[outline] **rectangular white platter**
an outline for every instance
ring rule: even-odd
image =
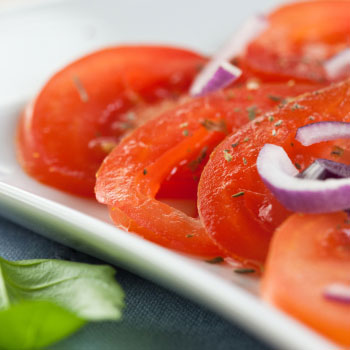
[[[281,0],[216,1],[184,0],[173,1],[155,0],[148,1],[138,0],[99,0],[91,1],[83,0],[63,1],[28,2],[7,2],[0,10],[0,210],[2,215],[49,238],[121,266],[176,291],[209,308],[242,326],[278,349],[293,350],[330,350],[338,347],[261,300],[258,295],[258,280],[233,274],[232,268],[207,264],[201,261],[175,253],[146,241],[135,235],[121,231],[111,224],[105,208],[94,201],[74,197],[39,184],[27,176],[18,165],[15,158],[14,132],[19,113],[25,104],[53,72],[80,55],[102,47],[124,43],[159,43],[183,46],[207,53],[213,52],[249,15],[267,10],[279,4]]]

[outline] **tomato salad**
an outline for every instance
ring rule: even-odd
[[[107,205],[112,219],[117,226],[171,249],[219,262],[232,257],[248,267],[245,271],[254,272],[253,265],[267,267],[262,274],[261,296],[343,346],[350,346],[350,218],[350,80],[346,80],[350,69],[350,50],[347,46],[350,34],[350,1],[302,1],[284,6],[266,16],[258,16],[249,22],[249,34],[244,38],[244,30],[239,31],[240,41],[246,41],[244,47],[229,47],[210,58],[179,48],[148,46],[127,46],[105,49],[82,58],[57,73],[22,114],[17,131],[17,150],[19,162],[27,173],[43,183],[75,195],[96,197],[98,201]],[[180,207],[171,205],[168,199],[183,203]]]

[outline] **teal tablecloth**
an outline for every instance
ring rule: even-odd
[[[118,323],[108,322],[89,324],[73,336],[51,347],[52,350],[178,350],[272,350],[242,330],[207,310],[185,299],[133,274],[118,268],[117,279],[126,292],[126,307],[122,321]],[[0,255],[11,260],[38,258],[53,258],[92,263],[102,263],[98,260],[48,240],[28,230],[14,224],[0,217]]]

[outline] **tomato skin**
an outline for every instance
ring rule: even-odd
[[[195,53],[175,48],[148,46],[122,46],[102,50],[84,57],[66,67],[51,78],[33,102],[22,115],[17,132],[17,142],[18,158],[25,171],[43,183],[78,195],[93,196],[96,171],[110,148],[120,140],[125,134],[150,116],[144,111],[162,101],[159,112],[172,106],[177,102],[180,95],[186,92],[199,68],[207,60]]]
[[[334,283],[339,283],[350,287],[350,239],[348,234],[350,227],[347,216],[344,212],[326,214],[310,215],[295,214],[291,216],[276,230],[271,244],[261,288],[263,298],[335,341],[345,346],[350,346],[350,319],[349,314],[350,308],[349,304],[344,304],[325,299],[323,295],[325,288]]]
[[[331,81],[335,79],[327,75],[322,63],[347,47],[350,30],[350,2],[340,0],[332,1],[326,0],[324,1],[311,1],[288,4],[271,13],[267,18],[269,22],[268,28],[259,37],[249,44],[243,59],[245,65],[266,81],[293,79],[300,81],[312,81],[316,82]],[[349,72],[347,71],[336,79],[346,78]]]
[[[254,92],[245,89],[233,89],[190,101],[173,110],[167,112],[137,129],[120,143],[104,161],[98,173],[96,187],[97,199],[110,207],[110,215],[118,226],[134,231],[146,238],[170,248],[196,255],[209,256],[226,254],[224,249],[219,250],[208,237],[200,221],[189,216],[155,199],[163,182],[166,188],[165,193],[170,194],[172,179],[165,181],[175,168],[180,165],[177,180],[182,179],[184,184],[189,180],[185,188],[177,188],[178,197],[186,197],[186,190],[191,189],[191,195],[197,188],[197,180],[193,180],[193,174],[200,174],[202,165],[207,161],[209,153],[227,134],[229,130],[235,129],[249,121],[247,107],[256,102],[256,113],[261,113],[277,105],[281,102],[270,98],[269,94],[281,93],[285,96],[313,89],[315,86],[293,87],[279,86],[266,86]],[[195,168],[191,167],[192,161],[200,159]],[[203,156],[203,148],[208,152]]]
[[[350,82],[346,81],[323,90],[308,94],[288,104],[276,112],[272,112],[246,125],[225,139],[214,151],[202,174],[198,190],[198,203],[199,213],[207,231],[218,244],[228,250],[232,255],[241,259],[250,259],[262,262],[265,260],[269,244],[273,231],[290,213],[276,200],[263,183],[256,169],[256,160],[259,152],[265,143],[275,144],[283,147],[293,162],[303,169],[317,158],[328,158],[349,163],[348,152],[344,152],[342,156],[332,155],[333,145],[338,145],[348,151],[350,147],[349,140],[319,143],[308,147],[304,147],[294,139],[297,128],[314,122],[326,120],[343,121],[350,122]],[[228,162],[225,158],[225,150],[229,150],[232,160]],[[236,197],[231,196],[243,191],[244,195]],[[236,148],[232,148],[232,144],[237,144]]]

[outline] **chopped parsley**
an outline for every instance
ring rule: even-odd
[[[208,131],[217,131],[227,133],[227,126],[225,120],[222,119],[218,121],[213,121],[209,119],[204,119],[201,123],[201,125],[205,127]]]
[[[248,274],[255,273],[256,271],[255,269],[251,268],[238,268],[234,270],[234,273],[241,274]]]
[[[216,264],[224,262],[224,259],[220,256],[218,256],[211,259],[207,260],[204,261],[210,264]]]
[[[251,107],[247,107],[248,119],[251,121],[255,119],[256,118],[257,108],[256,106],[249,106]]]
[[[228,162],[232,161],[233,158],[232,155],[231,155],[229,150],[226,149],[223,151],[225,160]]]
[[[339,157],[343,155],[344,151],[345,150],[338,146],[335,146],[331,152],[331,155],[338,156],[339,156]]]
[[[237,193],[232,195],[233,198],[239,197],[244,195],[246,193],[243,191],[241,191]]]
[[[188,166],[191,170],[193,172],[197,170],[199,165],[200,165],[206,156],[207,154],[208,147],[206,145],[201,151],[198,157],[194,160],[189,163]]]
[[[280,120],[275,123],[274,124],[275,127],[279,127],[281,124],[282,126],[283,120]]]

